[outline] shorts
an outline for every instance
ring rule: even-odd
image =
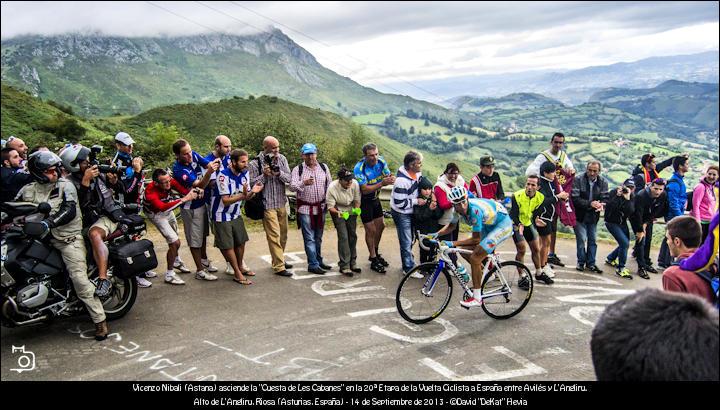
[[[513,240],[516,244],[524,241],[531,242],[538,239],[539,235],[534,225],[524,226],[523,232],[522,236],[519,232],[519,230],[513,230]]]
[[[248,241],[249,239],[242,217],[239,217],[231,221],[221,222],[213,222],[215,239],[215,246],[222,250],[228,250],[242,245]]]
[[[498,246],[513,235],[513,224],[511,218],[507,216],[500,217],[498,214],[498,220],[494,225],[483,228],[483,238],[479,245],[481,247],[489,254],[495,251]]]
[[[541,236],[546,236],[550,235],[554,232],[556,232],[557,227],[556,222],[554,225],[552,222],[543,220],[546,222],[546,226],[542,227],[536,225],[532,225],[537,229],[537,233]]]
[[[151,222],[155,225],[168,244],[174,243],[179,240],[178,231],[178,227],[175,215],[172,211],[165,211],[167,212],[152,213],[146,212],[146,215]]]
[[[361,200],[361,219],[363,224],[366,224],[378,218],[383,218],[383,211],[381,203],[379,198],[372,199],[365,199],[364,196]]]
[[[118,223],[114,222],[107,216],[103,216],[98,219],[95,223],[91,225],[90,230],[94,228],[101,228],[105,233],[105,237],[112,233],[117,229]]]
[[[181,209],[181,216],[183,221],[186,240],[190,248],[201,248],[203,244],[203,240],[209,235],[209,222],[206,210],[206,205],[203,205],[194,209]]]

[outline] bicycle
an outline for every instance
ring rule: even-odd
[[[418,265],[405,275],[399,285],[396,296],[396,303],[398,311],[405,320],[415,324],[426,324],[438,317],[449,305],[452,294],[452,285],[451,276],[457,280],[464,291],[464,299],[471,297],[472,293],[467,281],[457,272],[457,268],[451,258],[450,254],[472,254],[472,250],[448,247],[433,238],[419,233],[419,245],[424,249],[440,255],[439,260]],[[524,309],[532,296],[533,278],[527,266],[517,261],[502,261],[494,251],[485,260],[481,290],[481,307],[488,316],[499,320],[511,318]],[[420,273],[423,279],[412,276],[416,273]],[[424,246],[424,241],[428,242],[430,246]],[[520,284],[521,279],[525,282]]]

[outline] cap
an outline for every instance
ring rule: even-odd
[[[627,178],[623,183],[624,186],[629,187],[635,187],[635,183],[633,178]]]
[[[134,144],[135,142],[128,133],[122,132],[118,132],[115,137],[114,140],[128,146]]]
[[[342,168],[338,171],[337,175],[339,179],[344,180],[349,180],[354,178],[354,174],[346,168]]]
[[[419,185],[419,189],[432,189],[434,185],[432,183],[427,177],[423,176],[420,178]]]
[[[480,165],[482,166],[486,166],[495,165],[495,162],[493,157],[491,156],[484,156],[480,158]]]
[[[301,154],[316,154],[317,152],[317,148],[314,144],[310,143],[307,143],[302,146],[301,150]]]

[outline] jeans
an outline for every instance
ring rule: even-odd
[[[578,222],[574,228],[574,231],[576,236],[577,258],[577,266],[595,266],[596,264],[595,260],[597,248],[596,239],[596,235],[597,223],[586,223]]]
[[[629,247],[629,231],[626,223],[622,224],[618,224],[606,222],[606,226],[608,230],[618,243],[618,246],[607,256],[607,260],[611,261],[617,259],[618,261],[618,268],[622,269],[625,267],[627,259],[627,254]]]
[[[645,231],[645,237],[641,240],[636,242],[635,247],[635,251],[637,262],[639,268],[644,268],[652,265],[650,261],[650,251],[653,232],[653,222],[648,222]]]
[[[323,228],[312,229],[311,224],[311,215],[299,214],[297,216],[300,222],[303,238],[305,251],[307,258],[309,269],[318,268],[323,261],[321,254],[322,237],[323,233]]]
[[[400,249],[402,264],[402,268],[405,273],[409,272],[415,265],[412,249],[413,236],[412,229],[412,214],[402,214],[392,210],[391,212],[397,231],[400,244]]]

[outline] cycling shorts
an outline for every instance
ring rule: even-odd
[[[494,252],[499,245],[513,235],[513,226],[512,219],[507,214],[499,213],[495,224],[483,228],[483,237],[479,245],[481,247],[489,254]]]

